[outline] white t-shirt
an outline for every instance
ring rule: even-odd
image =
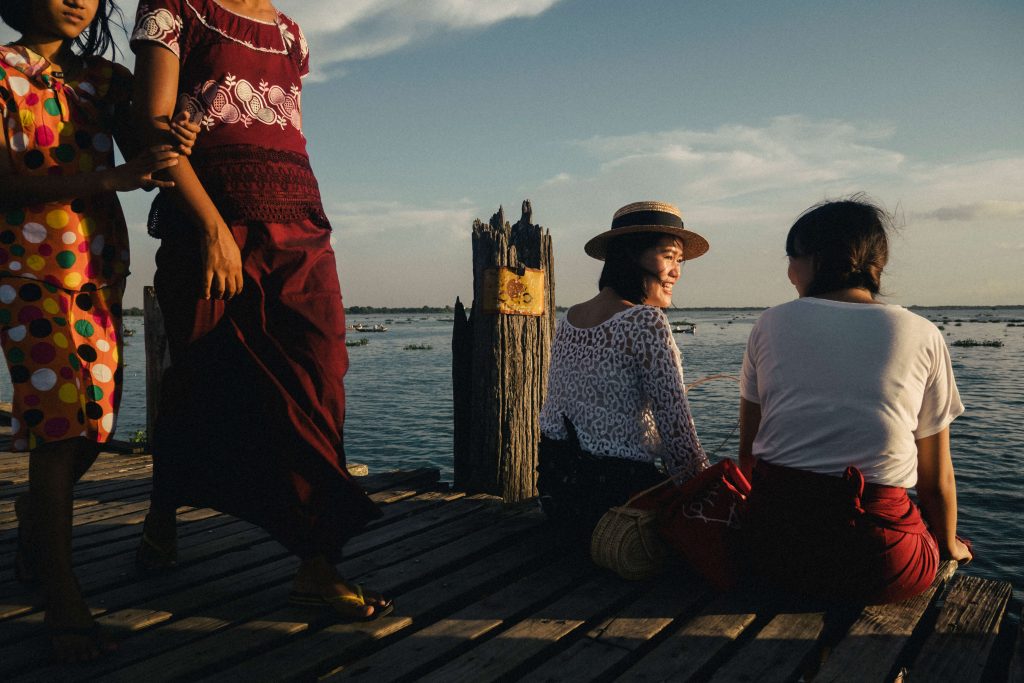
[[[699,442],[687,402],[680,354],[665,314],[656,307],[638,305],[617,313],[601,324],[588,328],[576,327],[565,318],[559,322],[552,348],[547,395],[539,417],[541,433],[551,438],[563,440],[567,438],[563,414],[574,424],[582,449],[595,455],[653,462],[660,456],[669,474],[681,482],[708,467],[708,460]]]
[[[753,445],[753,454],[766,462],[840,477],[847,466],[858,466],[867,482],[912,488],[917,482],[917,448],[914,440],[937,434],[965,410],[954,381],[949,353],[941,333],[932,323],[900,306],[838,302],[806,296],[764,311],[750,334],[743,362],[741,396],[761,406],[762,420]]]

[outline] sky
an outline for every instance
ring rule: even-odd
[[[677,307],[771,306],[796,296],[786,277],[785,234],[797,215],[817,202],[864,191],[896,216],[899,224],[883,281],[887,301],[907,305],[1024,305],[1024,4],[1018,0],[821,2],[718,0],[279,0],[277,7],[301,23],[310,44],[313,73],[303,83],[304,132],[333,232],[346,306],[439,306],[472,299],[471,236],[473,219],[487,220],[501,205],[514,223],[523,199],[532,201],[534,221],[550,230],[554,246],[557,305],[570,305],[594,295],[601,264],[582,253],[585,241],[608,228],[618,206],[650,198],[680,206],[686,226],[709,239],[709,254],[686,264],[673,301]],[[151,282],[156,241],[146,236],[144,223],[151,194],[121,194],[132,236],[133,264],[126,304],[141,305],[142,286]],[[0,26],[0,40],[12,40],[13,32]],[[135,2],[120,3],[131,19]]]

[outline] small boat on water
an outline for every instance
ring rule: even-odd
[[[672,330],[673,334],[696,334],[696,323],[686,323],[684,324],[679,324],[673,325]]]
[[[379,333],[386,332],[390,329],[382,324],[376,324],[371,326],[360,324],[353,324],[352,329],[359,332],[375,332]]]
[[[132,328],[124,326],[122,330],[122,335],[125,337],[130,337],[135,335],[136,331]]]

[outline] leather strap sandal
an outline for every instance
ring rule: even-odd
[[[354,621],[372,621],[390,614],[394,611],[393,601],[384,599],[380,602],[367,600],[361,585],[355,583],[352,587],[356,593],[347,595],[324,596],[320,594],[292,591],[289,595],[289,602],[294,605],[320,607],[329,607],[337,616]],[[363,615],[359,609],[368,605],[374,609],[369,615]]]

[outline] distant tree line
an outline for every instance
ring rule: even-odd
[[[353,314],[357,315],[366,314],[402,314],[425,313],[451,313],[453,310],[452,306],[446,305],[442,307],[431,307],[427,306],[417,307],[383,307],[361,306],[347,306],[345,310],[347,314]]]

